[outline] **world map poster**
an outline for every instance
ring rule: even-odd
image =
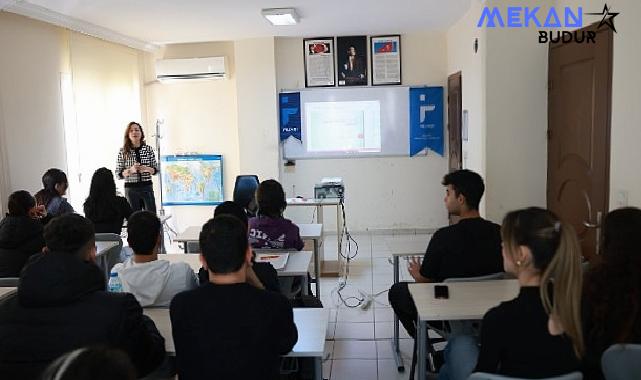
[[[167,206],[176,205],[217,205],[223,202],[223,196],[222,155],[206,155],[178,155],[162,156],[161,161],[162,187],[162,204]]]

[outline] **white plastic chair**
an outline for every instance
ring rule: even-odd
[[[607,380],[636,380],[641,379],[641,344],[616,344],[609,347],[603,354],[601,360],[602,371]]]
[[[109,233],[95,233],[95,242],[106,241],[112,241],[118,243],[118,244],[102,253],[96,256],[96,264],[102,269],[105,274],[105,277],[108,281],[109,277],[110,271],[115,264],[120,262],[120,256],[123,244],[121,237],[117,234]]]

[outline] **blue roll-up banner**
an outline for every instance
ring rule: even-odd
[[[300,92],[294,92],[290,93],[280,93],[279,96],[280,122],[280,140],[283,141],[292,136],[302,142],[301,135],[301,117],[300,96]]]
[[[442,156],[444,155],[443,114],[443,87],[417,87],[415,88],[410,88],[410,156],[414,156],[427,148]]]

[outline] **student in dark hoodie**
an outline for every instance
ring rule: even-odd
[[[46,253],[33,256],[23,270],[17,292],[0,302],[0,379],[36,379],[48,364],[64,353],[84,346],[99,345],[124,350],[131,359],[139,377],[146,375],[161,364],[164,358],[164,340],[151,320],[142,314],[142,309],[132,294],[124,293],[109,293],[105,291],[105,277],[95,263],[95,253],[94,228],[90,221],[76,214],[70,214],[52,219],[45,229]]]
[[[44,246],[43,229],[42,225],[39,219],[47,215],[44,206],[37,207],[34,199],[29,192],[21,190],[13,193],[9,196],[8,203],[8,213],[4,219],[0,222],[0,277],[19,277],[20,273],[28,258],[32,255],[41,251]]]

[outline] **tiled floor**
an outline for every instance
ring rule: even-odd
[[[353,235],[359,246],[358,255],[350,263],[347,284],[341,292],[342,297],[349,306],[357,304],[359,298],[372,297],[369,307],[348,307],[341,301],[337,292],[339,283],[337,278],[321,278],[321,299],[325,308],[330,309],[330,320],[328,326],[326,346],[326,359],[323,366],[323,375],[328,380],[391,380],[408,378],[413,342],[401,326],[401,350],[406,367],[405,373],[399,373],[392,355],[391,340],[393,333],[393,313],[387,298],[387,291],[393,282],[393,270],[388,242],[396,239],[415,240],[427,243],[430,236],[423,234],[386,235],[361,233]],[[336,244],[330,235],[325,241],[326,259],[331,259],[329,254]],[[401,263],[401,279],[410,279],[405,266]]]
[[[413,342],[401,326],[400,331],[400,346],[406,369],[405,373],[399,373],[392,354],[391,341],[393,334],[393,312],[389,305],[387,291],[393,283],[393,271],[389,243],[398,240],[415,240],[427,244],[430,235],[422,234],[399,234],[401,235],[360,233],[351,235],[358,243],[359,248],[357,256],[350,262],[346,285],[341,292],[342,297],[348,305],[357,305],[359,299],[369,296],[373,298],[367,308],[358,307],[354,308],[348,307],[342,302],[337,292],[339,282],[338,278],[321,278],[321,300],[325,308],[329,309],[330,315],[327,332],[326,351],[326,359],[323,364],[323,374],[326,380],[385,380],[408,379],[412,353]],[[325,251],[325,260],[336,259],[336,237],[328,234],[322,247]],[[406,269],[406,264],[401,260],[401,280],[411,279]],[[181,252],[182,248],[174,242],[168,245],[168,252]]]

